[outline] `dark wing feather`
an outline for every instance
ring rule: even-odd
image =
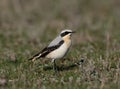
[[[50,53],[52,51],[53,51],[61,46],[64,42],[63,40],[61,41],[57,44],[58,45],[47,47],[46,47],[41,51],[35,55],[31,58],[28,60],[33,60],[35,57],[35,59],[39,59],[40,57],[44,57]]]
[[[45,57],[47,55],[52,51],[53,51],[61,46],[64,42],[63,40],[61,41],[57,44],[57,45],[44,48],[41,52],[41,57]]]

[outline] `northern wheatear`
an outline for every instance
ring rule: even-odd
[[[52,59],[53,64],[54,63],[53,67],[56,72],[56,64],[55,60],[58,59],[60,59],[64,57],[68,51],[71,45],[71,36],[73,32],[74,34],[74,31],[67,29],[66,29],[62,31],[50,44],[41,51],[35,55],[31,58],[28,60],[32,60],[33,61],[40,58],[45,58],[43,57],[47,58]]]

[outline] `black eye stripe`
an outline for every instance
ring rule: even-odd
[[[61,35],[62,37],[72,32],[63,32],[65,33],[61,33]]]

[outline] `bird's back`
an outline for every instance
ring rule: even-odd
[[[62,38],[60,36],[56,37],[48,46],[49,47],[54,46],[58,44],[60,43],[58,42],[62,41]]]

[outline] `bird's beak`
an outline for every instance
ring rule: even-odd
[[[72,31],[72,33],[76,33],[76,31]]]

